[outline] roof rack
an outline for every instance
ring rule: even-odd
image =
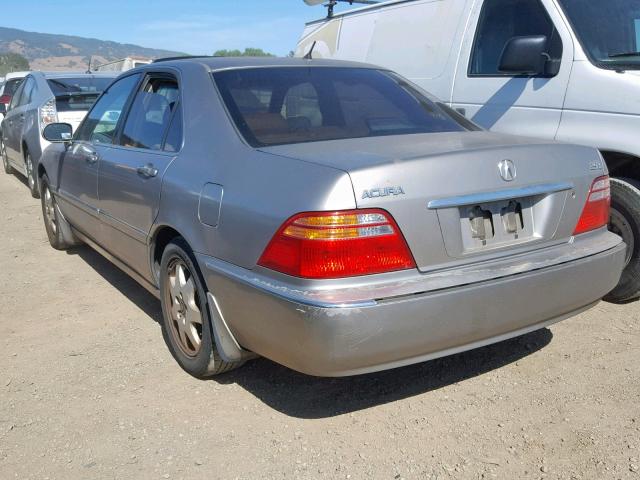
[[[180,60],[196,59],[205,58],[218,58],[217,56],[201,55],[185,55],[181,56],[165,57],[156,59],[151,63],[156,63],[169,61]]]
[[[334,14],[334,8],[339,2],[348,3],[351,5],[356,4],[373,5],[381,2],[378,0],[330,0],[324,5],[328,10],[327,18],[333,18]],[[312,6],[322,4],[327,0],[303,0],[307,5]]]

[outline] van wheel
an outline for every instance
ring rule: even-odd
[[[70,226],[62,214],[55,199],[50,189],[48,176],[44,175],[41,180],[41,203],[45,227],[50,245],[57,250],[64,250],[80,243],[73,234]]]
[[[37,182],[35,176],[33,161],[30,153],[27,151],[25,155],[25,168],[27,176],[28,187],[33,198],[40,198],[40,194]]]
[[[175,359],[186,372],[197,378],[204,378],[227,372],[242,365],[243,362],[226,362],[218,354],[213,337],[212,324],[207,303],[205,285],[190,249],[183,239],[179,238],[169,243],[163,253],[160,268],[160,293],[163,317],[162,328],[164,340]]]
[[[13,168],[10,164],[6,153],[6,149],[3,138],[0,138],[0,154],[2,157],[4,172],[8,174],[12,174],[14,173],[14,169]]]
[[[626,266],[619,283],[604,299],[613,303],[627,302],[640,296],[640,182],[627,178],[611,178],[611,211],[609,223],[609,230],[622,237],[627,246]]]

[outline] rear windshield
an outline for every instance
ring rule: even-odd
[[[22,78],[15,78],[13,79],[7,80],[4,86],[3,95],[13,95],[24,79]]]
[[[248,142],[255,147],[341,139],[437,132],[456,132],[476,128],[472,125],[459,122],[443,108],[405,80],[390,72],[372,69],[321,67],[283,67],[230,70],[214,73],[214,77],[226,105],[236,125]]]
[[[113,79],[109,78],[74,77],[64,78],[47,79],[48,85],[56,97],[56,106],[58,111],[88,111],[104,89],[110,84]]]
[[[70,77],[68,78],[63,78],[47,79],[48,84],[55,96],[72,93],[100,93],[110,84],[113,79],[109,78],[81,77]]]

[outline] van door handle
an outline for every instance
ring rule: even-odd
[[[148,164],[137,168],[137,173],[142,176],[146,178],[151,178],[157,176],[158,172],[157,168],[155,168],[153,164],[150,163]]]

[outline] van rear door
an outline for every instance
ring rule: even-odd
[[[571,71],[574,51],[571,36],[555,6],[549,0],[483,0],[475,3],[463,41],[452,96],[452,106],[462,112],[470,119],[485,128],[500,132],[548,138],[554,138],[558,129],[564,100]],[[525,75],[500,71],[499,66],[502,54],[510,39],[524,36],[545,36],[546,40],[545,54],[548,58],[542,73]]]

